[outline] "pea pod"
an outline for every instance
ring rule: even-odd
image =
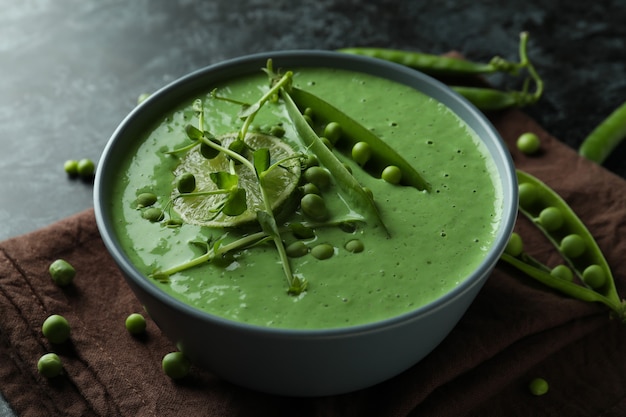
[[[290,95],[295,103],[301,108],[310,108],[314,109],[316,116],[328,122],[333,121],[340,124],[344,135],[350,140],[352,146],[358,142],[364,142],[368,144],[372,152],[372,158],[377,158],[385,166],[393,165],[398,167],[402,172],[403,183],[421,190],[429,190],[430,186],[426,180],[419,174],[419,172],[391,147],[377,136],[347,115],[319,97],[300,89],[294,87],[291,91]]]
[[[579,149],[579,154],[601,165],[614,149],[626,136],[626,101],[617,108],[588,135],[583,141]]]
[[[367,194],[353,176],[349,173],[345,167],[333,154],[317,135],[305,119],[291,96],[296,88],[292,88],[291,93],[282,88],[281,93],[284,100],[287,111],[298,133],[306,146],[309,147],[323,165],[329,170],[341,188],[357,207],[361,208],[367,215],[366,217],[373,220],[378,227],[384,231],[385,235],[389,236],[388,230],[384,224],[380,214],[373,201]]]
[[[516,76],[520,68],[520,64],[508,61],[502,58],[497,56],[491,59],[489,63],[482,63],[464,60],[446,56],[410,51],[384,48],[364,47],[339,48],[339,52],[370,57],[384,60],[396,63],[413,68],[428,74],[438,76],[459,76],[485,74],[500,72],[505,72]]]
[[[549,270],[532,258],[525,254],[516,257],[506,253],[502,256],[503,260],[545,284],[584,301],[599,301],[610,307],[622,320],[626,320],[626,308],[618,295],[609,265],[594,238],[582,221],[565,201],[553,190],[544,183],[530,174],[517,170],[517,176],[520,190],[519,211],[531,221],[558,250],[580,280],[581,284],[570,282],[550,275]],[[594,285],[589,280],[591,275],[594,279]],[[603,277],[601,281],[595,280],[598,276]]]
[[[466,98],[479,109],[485,111],[489,111],[500,110],[513,107],[523,107],[532,104],[538,100],[540,96],[523,91],[505,91],[489,88],[458,86],[452,86],[451,88]]]

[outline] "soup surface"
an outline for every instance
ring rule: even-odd
[[[361,185],[370,190],[387,233],[367,214],[359,212],[331,176],[331,183],[320,191],[330,214],[307,236],[292,232],[288,225],[296,222],[308,224],[298,205],[303,178],[292,191],[287,191],[281,208],[291,208],[276,216],[285,248],[296,242],[304,252],[288,257],[293,275],[306,280],[308,289],[296,295],[287,293],[288,286],[280,256],[272,239],[231,252],[228,256],[168,275],[167,279],[149,279],[160,289],[189,305],[224,318],[255,325],[285,328],[335,328],[367,323],[396,316],[438,299],[459,284],[480,264],[493,242],[503,204],[494,165],[476,134],[444,105],[409,87],[366,74],[326,68],[294,68],[293,85],[318,96],[351,117],[388,144],[421,174],[431,187],[425,192],[410,186],[392,184],[357,163],[337,144],[334,152]],[[146,275],[180,265],[217,247],[259,232],[259,225],[253,221],[245,228],[203,224],[185,216],[184,210],[192,206],[191,199],[176,198],[176,178],[192,166],[198,170],[198,149],[180,153],[167,153],[192,143],[184,128],[189,124],[199,127],[198,103],[191,99],[163,117],[139,144],[136,152],[128,157],[116,183],[113,201],[117,234],[130,260]],[[203,127],[223,141],[242,126],[238,104],[212,97],[209,91],[197,93],[203,104]],[[282,102],[265,104],[249,130],[268,132],[277,125],[283,128],[281,139],[295,153],[308,153],[292,123]],[[261,72],[216,86],[216,95],[252,104],[269,89],[267,76]],[[147,192],[157,195],[154,207],[164,210],[164,220],[152,222],[141,216],[147,208],[137,208],[137,195]],[[326,250],[325,259],[315,258],[320,244]],[[183,217],[182,225],[171,225],[176,221]],[[204,186],[199,177],[197,189]]]

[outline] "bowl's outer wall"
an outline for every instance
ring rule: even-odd
[[[155,322],[167,336],[197,364],[234,383],[257,390],[281,395],[300,396],[332,395],[360,389],[383,381],[407,369],[432,351],[458,322],[486,280],[503,250],[514,225],[517,209],[517,186],[515,172],[510,156],[498,134],[482,114],[464,99],[439,82],[416,71],[382,61],[323,51],[288,51],[265,53],[232,60],[197,71],[161,89],[134,110],[120,125],[105,148],[97,170],[94,194],[96,218],[104,243],[124,274],[128,283]],[[494,246],[476,272],[457,288],[442,298],[416,311],[385,322],[339,330],[297,331],[253,327],[211,316],[192,308],[160,291],[134,268],[117,243],[111,220],[111,192],[114,179],[119,173],[119,163],[136,148],[138,139],[176,104],[210,90],[216,85],[233,77],[254,73],[264,66],[268,57],[273,59],[275,68],[318,67],[332,67],[368,73],[409,85],[444,103],[462,118],[483,140],[495,161],[503,193],[503,207],[502,220]]]

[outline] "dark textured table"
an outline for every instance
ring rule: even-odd
[[[626,0],[599,0],[594,2],[517,0],[496,7],[492,1],[465,0],[448,2],[323,0],[295,5],[293,1],[277,0],[238,1],[146,0],[129,1],[113,0],[28,0],[4,3],[0,16],[0,179],[0,239],[24,234],[92,206],[91,184],[67,178],[63,170],[63,161],[86,157],[97,161],[112,131],[136,103],[137,97],[200,67],[245,54],[271,50],[298,49],[333,49],[349,46],[380,46],[441,53],[456,49],[472,60],[488,60],[493,54],[516,60],[519,32],[526,30],[531,34],[529,54],[546,83],[545,97],[536,105],[526,110],[552,134],[576,149],[590,130],[626,98]],[[626,162],[621,158],[626,146],[620,147],[604,165],[626,179]],[[489,80],[500,88],[511,87],[509,77],[493,77]],[[11,415],[10,409],[0,402],[0,415]]]

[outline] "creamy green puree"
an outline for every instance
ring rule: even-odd
[[[430,192],[388,183],[367,173],[348,158],[342,157],[360,183],[371,190],[382,218],[389,231],[389,237],[370,227],[371,222],[358,222],[355,232],[336,227],[317,228],[314,238],[303,240],[310,248],[322,242],[334,245],[334,255],[328,259],[318,260],[310,254],[290,259],[294,274],[307,278],[309,290],[297,296],[287,295],[287,284],[275,246],[271,241],[236,253],[229,261],[219,265],[208,263],[171,275],[168,282],[151,281],[166,293],[194,307],[225,318],[254,325],[287,328],[333,328],[368,323],[402,314],[437,299],[458,285],[478,266],[493,243],[501,212],[501,191],[498,187],[494,165],[476,134],[444,105],[407,86],[365,74],[322,68],[308,68],[294,70],[294,85],[317,95],[349,115],[389,144],[412,165],[432,186]],[[181,159],[164,152],[191,143],[184,131],[185,124],[198,122],[190,100],[178,107],[160,121],[122,165],[113,200],[117,234],[131,261],[146,274],[182,263],[203,253],[192,242],[218,238],[227,232],[227,238],[241,237],[241,232],[184,223],[180,228],[144,220],[135,202],[137,194],[148,191],[158,195],[157,205],[174,218],[177,213],[168,205],[174,184],[174,172]],[[242,123],[237,116],[239,106],[223,101],[210,99],[210,92],[198,92],[205,105],[205,128],[217,136],[238,130]],[[254,103],[268,88],[266,74],[260,73],[216,86],[219,95]],[[303,148],[282,104],[269,103],[263,108],[253,123],[260,128],[281,123],[286,132],[282,139],[298,151]],[[344,215],[350,208],[334,185],[327,193],[332,214]],[[365,246],[361,253],[352,253],[344,248],[345,243],[356,238]],[[298,240],[287,231],[283,237],[286,245]]]

